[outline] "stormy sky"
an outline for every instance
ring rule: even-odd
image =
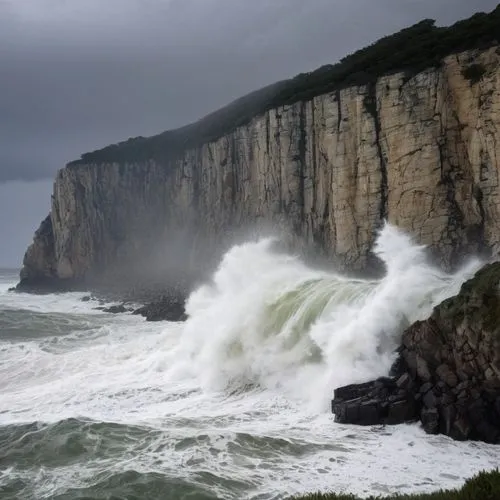
[[[330,63],[378,38],[425,18],[434,18],[440,24],[449,24],[474,12],[492,10],[498,2],[493,0],[133,0],[0,0],[0,234],[11,236],[0,243],[0,265],[18,265],[25,246],[49,205],[50,181],[56,170],[82,153],[137,135],[149,135],[190,122],[242,95],[263,85]]]

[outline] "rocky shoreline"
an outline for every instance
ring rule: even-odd
[[[125,313],[132,313],[132,315],[139,315],[144,317],[148,321],[167,321],[176,322],[185,321],[187,317],[185,310],[185,303],[184,299],[168,294],[164,294],[155,300],[137,308],[130,307],[130,303],[125,302],[107,307],[100,306],[96,308],[108,313],[116,314]],[[98,300],[91,296],[86,296],[81,300]]]
[[[41,280],[34,282],[21,280],[17,286],[8,290],[12,292],[40,294],[76,292],[90,292],[80,300],[86,302],[93,301],[97,304],[95,308],[107,313],[115,314],[126,313],[143,316],[148,321],[185,321],[187,317],[185,311],[185,302],[188,295],[185,287],[177,286],[166,289],[148,289],[144,287],[133,289],[120,290],[107,287],[95,288],[87,286],[81,283],[67,281]],[[112,305],[109,303],[117,303]]]
[[[500,261],[484,266],[473,278],[464,283],[458,295],[443,302],[435,308],[429,319],[415,323],[404,332],[398,357],[388,377],[361,384],[355,384],[335,389],[332,410],[337,422],[362,425],[395,424],[420,420],[425,431],[434,434],[441,433],[458,440],[472,439],[500,445]]]
[[[434,434],[441,433],[458,440],[470,439],[500,444],[500,261],[486,265],[461,287],[459,294],[439,304],[428,319],[414,323],[404,332],[396,360],[388,376],[364,383],[336,388],[331,406],[337,422],[360,425],[393,425],[420,420],[425,432]],[[143,316],[147,321],[183,321],[187,319],[185,308],[186,289],[179,285],[167,290],[139,288],[127,291],[106,289],[82,297],[84,301],[96,300],[99,310],[109,313],[126,313]],[[44,293],[83,290],[77,286],[60,288],[61,283],[48,287],[21,282],[13,291]]]

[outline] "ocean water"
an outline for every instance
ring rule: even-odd
[[[187,323],[150,323],[130,314],[112,315],[95,310],[97,303],[80,301],[84,294],[72,293],[39,296],[6,292],[18,279],[13,271],[0,271],[0,499],[14,499],[278,499],[314,490],[348,492],[361,495],[431,491],[438,488],[457,487],[478,471],[499,466],[500,447],[472,442],[459,443],[442,436],[427,436],[418,425],[359,427],[336,424],[328,408],[335,387],[387,374],[404,325],[429,314],[433,305],[457,292],[461,283],[481,265],[475,259],[454,275],[446,275],[426,264],[424,250],[392,226],[384,227],[373,250],[386,262],[387,274],[381,280],[364,281],[308,267],[295,257],[277,252],[271,239],[248,242],[232,248],[223,258],[212,280],[191,293],[187,306],[189,317]]]

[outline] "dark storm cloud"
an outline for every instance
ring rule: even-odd
[[[0,4],[0,182],[11,179],[33,179],[52,176],[56,169],[85,152],[135,135],[148,135],[189,122],[243,94],[271,82],[332,62],[373,40],[424,18],[434,18],[444,25],[477,11],[494,9],[497,2],[490,0],[281,0],[4,0]]]
[[[31,181],[32,182],[12,181],[0,183],[0,268],[17,268],[21,267],[24,252],[31,241],[35,229],[50,210],[50,194],[52,190],[52,181],[47,180]]]

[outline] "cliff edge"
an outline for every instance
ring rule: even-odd
[[[273,85],[246,97],[192,125],[151,138],[137,138],[86,155],[59,171],[55,180],[51,211],[25,255],[21,286],[30,287],[40,283],[132,286],[161,287],[166,281],[188,283],[199,278],[231,242],[257,229],[284,232],[296,247],[313,248],[344,269],[362,270],[374,264],[369,250],[383,219],[411,233],[419,243],[427,244],[444,269],[453,267],[466,255],[481,252],[497,252],[500,247],[499,135],[500,119],[500,48],[496,41],[500,28],[500,7],[489,14],[479,14],[450,28],[437,28],[427,20],[346,58],[341,63]]]

